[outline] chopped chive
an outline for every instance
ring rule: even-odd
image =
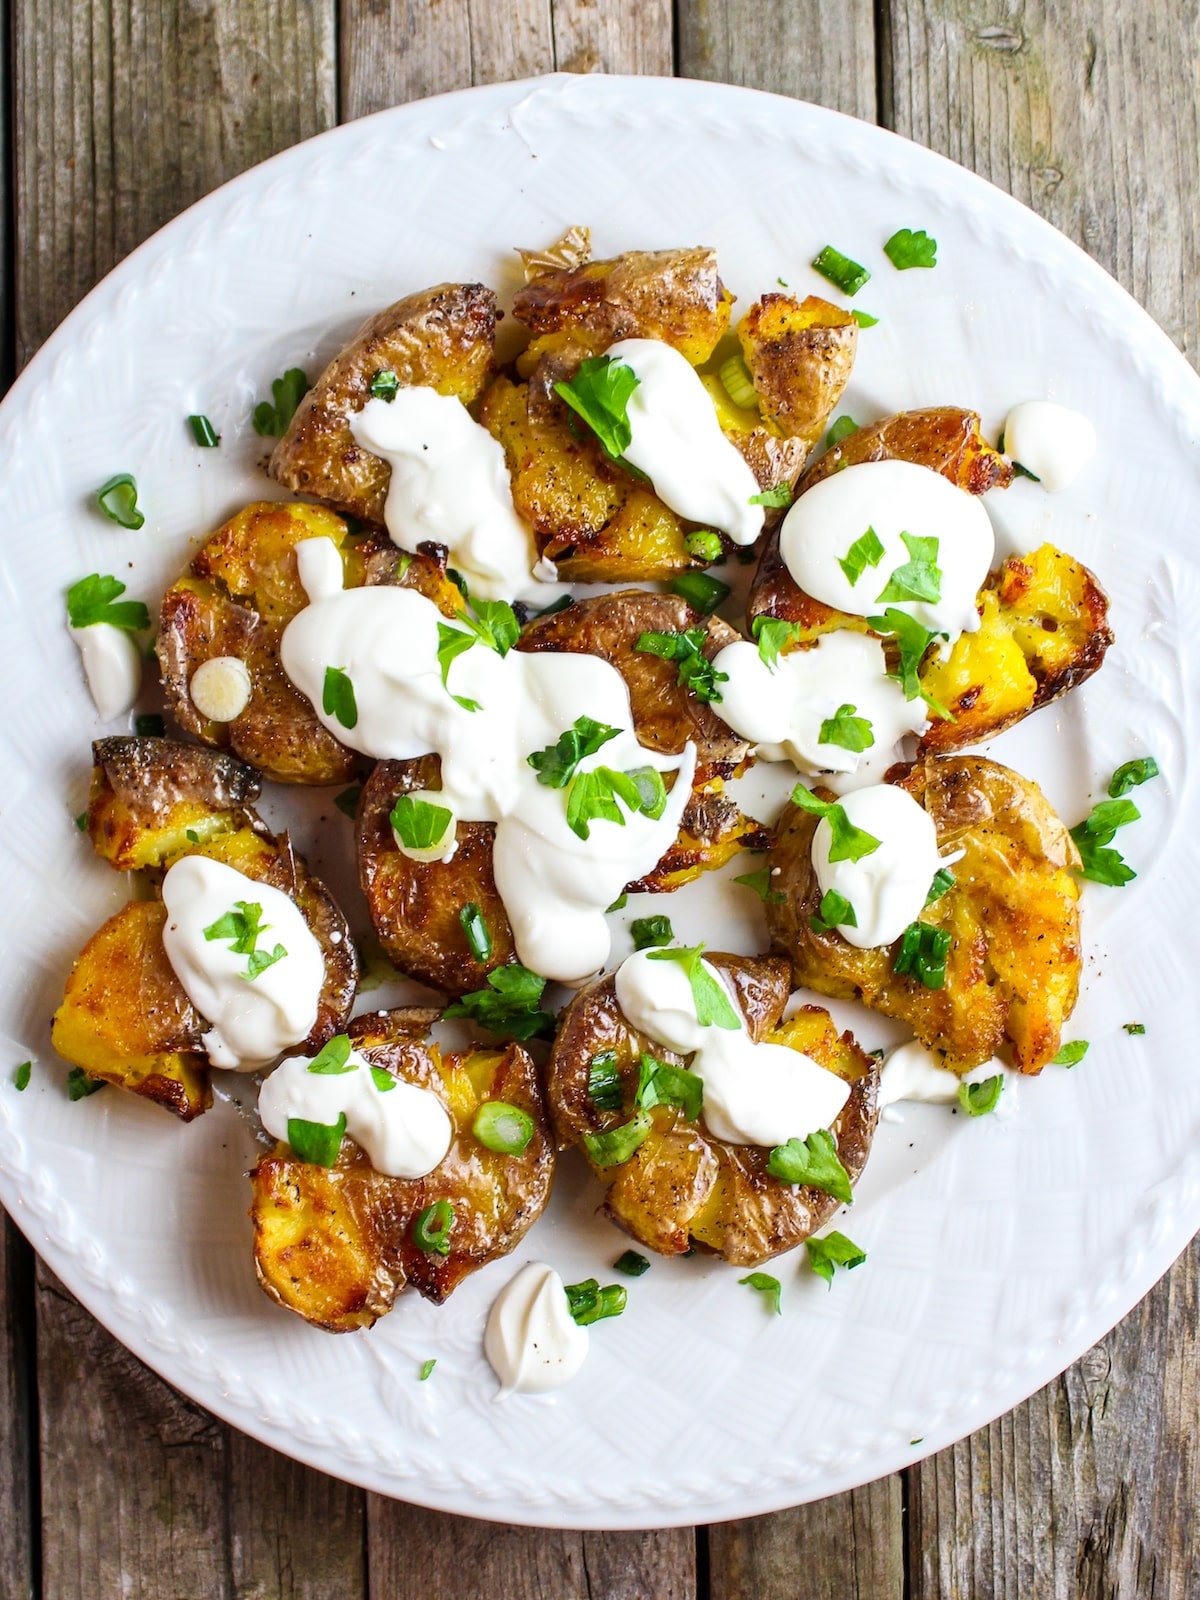
[[[472,1124],[473,1135],[484,1147],[498,1153],[510,1155],[520,1155],[529,1145],[534,1133],[534,1123],[529,1114],[520,1108],[502,1101],[489,1101],[481,1105]]]
[[[672,579],[669,587],[702,614],[708,614],[715,610],[731,592],[729,586],[705,573],[685,572]]]
[[[144,525],[145,517],[137,505],[137,486],[134,477],[126,472],[112,476],[96,493],[96,500],[99,508],[106,517],[127,529],[138,530]]]
[[[631,1277],[639,1277],[649,1270],[651,1264],[648,1258],[631,1249],[625,1251],[613,1264],[613,1269]]]
[[[476,961],[482,964],[488,961],[492,952],[492,939],[481,908],[477,903],[472,902],[463,906],[459,912],[459,919],[468,945]]]
[[[414,1243],[423,1251],[444,1256],[449,1255],[455,1216],[454,1206],[448,1201],[442,1198],[422,1210],[414,1219],[411,1230]]]
[[[202,448],[214,448],[220,445],[220,437],[216,432],[207,416],[200,414],[188,415],[187,421],[190,427],[195,443]]]
[[[853,297],[870,278],[871,274],[867,269],[830,245],[825,245],[811,263],[814,269],[848,296]]]

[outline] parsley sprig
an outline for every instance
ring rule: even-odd
[[[753,617],[751,631],[763,663],[772,671],[776,668],[780,655],[787,646],[797,641],[801,630],[799,623],[763,615]]]
[[[803,1141],[793,1136],[786,1144],[774,1147],[768,1156],[768,1171],[774,1177],[787,1185],[802,1185],[817,1188],[832,1195],[844,1204],[851,1204],[853,1200],[850,1178],[838,1155],[836,1142],[829,1130],[821,1129],[812,1133]]]
[[[868,626],[878,633],[893,640],[898,654],[898,664],[886,674],[899,683],[907,700],[922,698],[933,714],[944,720],[955,721],[952,714],[921,687],[918,674],[928,648],[937,639],[946,639],[949,635],[928,630],[907,613],[889,606],[882,615],[870,616],[866,619]]]
[[[831,834],[829,860],[831,864],[844,860],[857,861],[874,853],[880,846],[881,840],[852,824],[842,804],[835,801],[823,801],[802,785],[797,785],[792,793],[792,803],[829,823]]]
[[[714,1026],[728,1030],[735,1030],[743,1026],[724,986],[703,961],[704,944],[691,947],[677,947],[652,950],[646,953],[649,960],[677,962],[683,967],[690,983],[697,1020],[701,1026]]]
[[[229,942],[231,953],[247,955],[247,968],[244,976],[251,982],[287,955],[286,949],[277,942],[271,951],[261,950],[257,947],[259,937],[269,931],[270,925],[262,924],[263,909],[261,903],[237,901],[232,908],[203,930],[205,940]]]
[[[857,708],[852,704],[842,704],[832,718],[823,719],[817,743],[837,746],[853,753],[860,753],[874,745],[873,727],[869,719],[857,716]]]
[[[935,603],[941,599],[941,570],[937,565],[939,541],[936,537],[919,537],[903,531],[900,536],[909,554],[910,560],[895,568],[881,593],[876,597],[878,603],[913,601]]]
[[[628,418],[628,402],[640,381],[632,368],[606,355],[584,358],[572,379],[553,383],[554,391],[591,429],[605,454],[611,460],[625,467],[624,454],[632,440],[632,427]]]
[[[493,1033],[521,1040],[547,1035],[554,1030],[555,1016],[539,1007],[546,980],[517,962],[500,967],[488,975],[486,988],[464,995],[442,1012],[445,1018],[468,1017]]]
[[[716,670],[713,662],[703,653],[708,637],[706,629],[700,627],[671,632],[644,632],[639,636],[635,648],[638,652],[651,654],[676,663],[678,667],[677,683],[691,692],[699,700],[706,703],[718,702],[723,698],[718,684],[728,681],[728,674]]]
[[[537,773],[537,781],[547,787],[564,788],[574,776],[581,761],[586,757],[596,753],[608,742],[617,736],[620,730],[584,715],[576,718],[571,728],[563,732],[555,743],[527,756],[528,763]]]
[[[122,601],[118,598],[126,592],[126,585],[114,577],[93,574],[79,580],[67,590],[67,608],[71,627],[80,628],[102,623],[132,632],[148,629],[151,624],[148,609],[142,601]]]

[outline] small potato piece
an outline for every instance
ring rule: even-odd
[[[261,1285],[272,1299],[318,1326],[337,1332],[368,1327],[389,1309],[406,1281],[439,1305],[470,1272],[514,1250],[546,1205],[553,1176],[554,1154],[536,1070],[527,1052],[515,1043],[504,1050],[443,1055],[436,1044],[422,1042],[417,1017],[403,1012],[373,1014],[356,1020],[348,1030],[355,1046],[374,1065],[437,1094],[451,1114],[455,1131],[450,1150],[437,1168],[423,1179],[405,1180],[378,1174],[352,1139],[345,1139],[336,1166],[326,1169],[298,1161],[284,1144],[261,1160],[252,1177],[255,1265]],[[501,1100],[527,1111],[535,1126],[531,1143],[519,1155],[506,1155],[484,1148],[471,1132],[476,1111],[488,1100]],[[411,1226],[423,1210],[441,1200],[449,1201],[455,1215],[447,1256],[418,1249]]]
[[[964,857],[954,864],[955,886],[920,913],[920,921],[952,932],[944,989],[927,989],[914,977],[893,972],[898,944],[859,951],[834,932],[816,932],[810,923],[821,898],[810,855],[816,818],[796,807],[787,807],[766,862],[785,898],[765,908],[774,947],[791,957],[798,982],[830,997],[860,999],[865,1005],[909,1024],[920,1041],[960,1074],[994,1057],[1007,1040],[1019,1070],[1036,1074],[1059,1051],[1062,1027],[1076,1003],[1081,963],[1077,883],[1071,871],[1079,857],[1069,834],[1036,785],[996,762],[978,756],[930,758],[898,770],[891,777],[914,796],[935,822],[941,854],[964,850]]]
[[[188,848],[190,833],[201,840],[250,825],[261,786],[257,773],[231,756],[172,739],[116,736],[93,742],[93,769],[88,811],[88,832],[97,853],[118,871],[161,867],[164,861]]]
[[[130,902],[103,924],[81,951],[68,978],[64,998],[53,1019],[51,1041],[59,1056],[88,1073],[165,1107],[187,1123],[212,1105],[207,1057],[199,1041],[205,1025],[191,1005],[164,953],[161,935],[167,914],[160,901]]]
[[[659,1106],[651,1110],[652,1130],[630,1159],[618,1167],[592,1169],[609,1185],[604,1208],[609,1217],[646,1247],[664,1254],[682,1254],[694,1241],[736,1265],[753,1266],[801,1243],[832,1216],[840,1202],[822,1190],[780,1183],[767,1172],[768,1150],[714,1139],[702,1120],[689,1124],[678,1108]],[[618,1006],[612,976],[577,994],[564,1013],[551,1057],[548,1093],[560,1149],[629,1120],[632,1116],[642,1051],[671,1062],[681,1059],[629,1026]],[[791,991],[789,968],[780,959],[713,955],[706,958],[731,978],[752,1037],[794,1047],[853,1084],[849,1098],[833,1127],[841,1160],[854,1183],[865,1165],[877,1119],[878,1069],[848,1034],[840,1036],[826,1011],[806,1006],[785,1023],[781,1019]],[[600,1111],[588,1095],[589,1068],[595,1054],[613,1051],[624,1090],[620,1111]]]
[[[496,312],[495,293],[481,284],[447,284],[406,297],[367,320],[307,393],[271,456],[270,475],[287,488],[326,501],[345,513],[381,527],[390,473],[388,464],[357,446],[347,419],[367,404],[371,379],[381,370],[393,370],[403,387],[427,386],[470,405],[480,394],[493,371]]]
[[[738,338],[766,421],[785,438],[802,440],[809,450],[816,445],[846,387],[854,361],[859,329],[852,315],[813,295],[801,301],[790,295],[769,293],[753,304],[738,327]]]

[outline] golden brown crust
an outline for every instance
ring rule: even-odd
[[[848,381],[855,357],[859,329],[852,315],[813,295],[801,301],[790,295],[768,293],[752,304],[738,328],[738,338],[766,421],[786,439],[798,439],[810,450],[821,437]]]
[[[315,496],[345,513],[381,527],[391,468],[356,444],[347,418],[367,404],[371,379],[381,370],[394,371],[402,386],[427,386],[471,404],[481,393],[493,370],[496,311],[495,293],[482,284],[445,283],[406,297],[368,319],[328,366],[300,404],[286,432],[272,452],[269,474],[289,490]]]
[[[960,1074],[994,1057],[1007,1042],[1020,1071],[1036,1074],[1056,1053],[1077,996],[1081,962],[1077,884],[1071,870],[1079,861],[1070,835],[1035,784],[985,757],[951,756],[920,761],[888,775],[921,803],[935,822],[941,854],[962,850],[953,888],[921,913],[920,921],[951,932],[944,989],[930,989],[893,971],[898,945],[859,951],[834,932],[816,932],[810,924],[821,898],[810,856],[815,817],[793,806],[786,807],[767,860],[784,900],[766,905],[773,946],[791,957],[798,982],[832,998],[852,998],[911,1025],[918,1039]]]
[[[780,1183],[767,1172],[768,1150],[716,1140],[701,1121],[689,1124],[675,1107],[654,1107],[651,1132],[631,1158],[616,1168],[593,1168],[608,1186],[604,1209],[611,1219],[647,1247],[665,1254],[683,1254],[693,1242],[718,1253],[735,1265],[754,1265],[799,1244],[832,1216],[840,1202],[822,1190]],[[618,1006],[612,976],[577,994],[563,1014],[551,1057],[548,1093],[560,1149],[629,1120],[643,1051],[668,1062],[681,1060],[629,1026]],[[789,967],[779,959],[713,955],[705,957],[731,978],[752,1037],[792,1046],[852,1082],[850,1098],[834,1126],[840,1159],[854,1183],[866,1163],[877,1118],[878,1071],[848,1034],[840,1037],[826,1011],[806,1006],[786,1022],[781,1021],[791,990]],[[589,1068],[594,1055],[612,1050],[625,1094],[621,1111],[600,1111],[588,1095]]]

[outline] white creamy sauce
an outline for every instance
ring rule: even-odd
[[[1003,438],[1005,454],[1039,479],[1043,488],[1051,492],[1061,491],[1071,484],[1096,453],[1097,439],[1093,424],[1084,414],[1053,402],[1034,400],[1018,404],[1009,413],[1004,426]]]
[[[773,668],[765,664],[755,643],[742,640],[727,645],[714,659],[714,667],[729,677],[712,709],[766,761],[789,761],[806,774],[836,773],[850,780],[844,787],[875,781],[897,758],[905,735],[922,733],[928,724],[924,701],[907,701],[899,684],[887,676],[882,643],[873,636],[846,631],[822,635],[815,646],[781,655]],[[870,724],[874,743],[861,753],[819,741],[823,723],[847,703]]]
[[[842,860],[831,864],[829,857],[833,836],[829,821],[823,817],[814,831],[811,850],[812,864],[823,895],[832,889],[847,899],[857,918],[857,926],[839,925],[839,932],[847,942],[861,949],[893,943],[920,914],[937,870],[949,863],[939,857],[936,829],[932,819],[906,791],[892,784],[878,784],[851,792],[841,802],[849,822],[880,841],[878,848],[856,861]]]
[[[851,1090],[845,1081],[799,1052],[781,1045],[751,1040],[734,993],[716,968],[705,962],[704,967],[728,995],[740,1025],[734,1030],[699,1023],[689,977],[680,962],[651,960],[651,951],[635,952],[618,969],[615,980],[617,1003],[630,1025],[677,1055],[691,1056],[690,1069],[704,1081],[702,1118],[714,1137],[735,1144],[771,1147],[829,1127],[844,1106]]]
[[[316,1020],[325,971],[321,948],[294,902],[286,894],[205,856],[182,857],[166,872],[161,891],[167,914],[162,943],[168,960],[193,1005],[209,1025],[201,1040],[214,1067],[254,1071],[306,1037]],[[228,938],[207,939],[204,932],[242,901],[262,907],[256,950],[270,953],[280,944],[287,953],[251,980],[247,975],[249,954],[235,952]]]
[[[404,1179],[417,1179],[433,1171],[445,1157],[453,1136],[453,1123],[441,1100],[432,1091],[394,1078],[382,1071],[378,1084],[365,1058],[351,1049],[344,1073],[316,1073],[309,1071],[310,1057],[288,1057],[263,1081],[257,1107],[264,1127],[274,1138],[287,1142],[289,1119],[298,1119],[327,1126],[336,1124],[340,1115],[346,1116],[346,1132],[363,1148],[374,1168],[382,1174]]]
[[[439,624],[447,625],[435,605],[414,591],[388,586],[342,590],[342,564],[330,540],[319,539],[299,544],[300,575],[312,602],[290,622],[280,643],[282,667],[328,729],[346,746],[378,759],[409,759],[435,752],[441,757],[441,799],[460,820],[497,823],[493,860],[496,885],[508,912],[520,961],[547,978],[575,984],[605,965],[612,944],[604,910],[630,882],[650,871],[675,838],[695,773],[695,746],[689,742],[680,756],[665,756],[642,747],[636,738],[626,683],[613,666],[597,657],[570,653],[497,653],[478,643],[452,660],[444,687],[437,658]],[[650,767],[676,777],[658,820],[621,808],[625,824],[595,820],[585,841],[566,825],[566,790],[540,784],[527,756],[554,744],[581,714],[617,728],[617,735],[579,765],[583,773],[604,765],[621,772]],[[357,726],[348,729],[323,708],[323,687],[328,667],[337,667],[351,679],[357,704]],[[477,702],[479,711],[466,710],[454,697]]]
[[[542,1394],[568,1382],[580,1370],[589,1350],[588,1330],[573,1321],[561,1276],[545,1263],[530,1263],[523,1268],[503,1287],[492,1306],[484,1333],[484,1351],[501,1385],[497,1399],[511,1393]]]
[[[448,547],[450,564],[466,575],[472,592],[486,599],[541,598],[545,587],[532,571],[539,558],[532,532],[515,511],[503,446],[456,399],[424,386],[401,388],[390,402],[374,397],[348,421],[359,446],[387,462],[392,472],[385,507],[385,522],[395,544],[413,553],[423,541],[435,541]]]
[[[979,1082],[1001,1073],[1004,1078],[1004,1088],[995,1109],[990,1115],[1003,1118],[1013,1114],[1017,1104],[1017,1074],[997,1059],[990,1060],[962,1076],[945,1067],[935,1055],[914,1039],[895,1048],[887,1055],[880,1074],[879,1105],[883,1121],[900,1122],[903,1116],[894,1109],[898,1103],[957,1104],[960,1084]]]
[[[136,640],[129,631],[106,623],[96,623],[83,627],[69,627],[69,631],[79,649],[85,678],[98,714],[102,720],[109,721],[132,710],[142,684],[142,656]]]
[[[251,699],[252,687],[250,675],[245,663],[236,656],[219,656],[204,661],[195,670],[189,683],[189,696],[201,716],[213,721],[225,723],[235,720],[245,709]]]
[[[639,380],[628,401],[627,415],[633,434],[624,456],[651,479],[656,495],[679,516],[725,533],[736,545],[749,545],[757,539],[764,525],[764,508],[750,501],[762,491],[744,457],[722,432],[712,401],[697,372],[680,352],[660,340],[633,338],[617,342],[606,352],[613,360],[631,368]]]
[[[951,641],[980,627],[975,599],[990,569],[995,549],[994,531],[983,502],[931,469],[901,460],[856,464],[833,473],[800,496],[784,518],[780,538],[781,555],[795,582],[809,595],[831,607],[858,616],[880,615],[889,607],[908,613],[931,631],[948,633]],[[907,535],[938,540],[939,600],[880,600],[895,571],[913,559],[901,536]],[[871,529],[885,551],[877,564],[866,566],[854,582],[839,564]]]

